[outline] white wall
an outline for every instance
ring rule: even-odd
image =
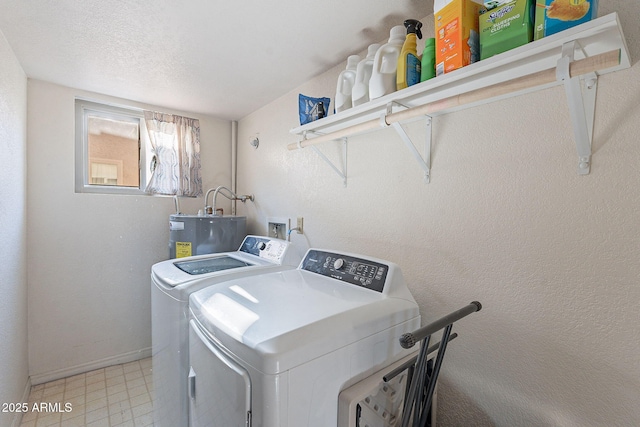
[[[305,236],[291,235],[300,252],[311,246],[337,249],[389,259],[399,264],[422,310],[424,324],[477,299],[483,303],[483,310],[455,324],[460,337],[450,345],[440,379],[439,426],[567,426],[640,425],[640,317],[637,306],[640,299],[640,186],[637,179],[640,162],[640,65],[599,78],[592,168],[589,176],[578,176],[576,151],[563,89],[559,87],[435,118],[431,184],[424,184],[421,170],[391,128],[348,140],[348,186],[344,188],[339,178],[311,149],[288,152],[285,145],[298,140],[288,130],[298,126],[297,93],[334,98],[336,79],[344,64],[329,71],[240,121],[238,190],[256,193],[256,204],[239,207],[249,215],[251,232],[264,233],[266,216],[304,216]],[[633,60],[640,58],[640,2],[600,2],[600,16],[618,10]],[[419,122],[406,126],[418,141],[425,134]],[[328,143],[318,147],[335,160],[338,144]],[[249,146],[249,138],[259,132],[261,146],[256,150]],[[423,20],[432,32],[431,15]]]
[[[0,34],[0,241],[0,282],[2,286],[2,295],[0,301],[0,403],[21,402],[28,389],[27,338],[27,311],[26,182],[27,87],[27,78],[1,31]],[[0,412],[0,426],[7,426],[11,424],[15,414]]]
[[[201,156],[204,189],[219,185],[230,185],[231,167],[230,123],[202,115],[131,103],[35,80],[28,80],[28,183],[29,347],[29,364],[32,383],[39,383],[97,367],[151,355],[150,268],[153,263],[168,258],[168,216],[174,212],[174,201],[169,197],[86,194],[75,194],[74,189],[74,96],[80,96],[200,118],[201,132]],[[196,213],[203,203],[201,199],[182,199],[181,208],[184,213]]]

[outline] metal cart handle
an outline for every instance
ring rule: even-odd
[[[460,319],[474,312],[481,310],[482,306],[479,301],[473,301],[468,305],[437,320],[413,332],[403,334],[399,339],[401,347],[408,349],[412,347],[417,343],[427,337]]]
[[[481,310],[482,306],[479,302],[475,301],[466,306],[439,319],[434,322],[411,333],[404,334],[400,339],[400,343],[403,348],[411,348],[418,342],[422,342],[421,347],[414,366],[410,368],[411,379],[408,383],[403,407],[401,427],[408,427],[413,416],[413,427],[424,427],[428,424],[430,410],[437,380],[447,345],[451,337],[451,332],[454,322],[474,312]],[[442,338],[439,344],[438,353],[434,361],[431,374],[429,372],[427,361],[429,351],[428,347],[431,335],[443,328]]]

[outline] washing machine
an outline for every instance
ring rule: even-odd
[[[398,339],[404,334],[420,327],[419,308],[404,282],[400,268],[391,262],[359,255],[310,248],[297,269],[263,274],[258,276],[237,278],[191,294],[189,340],[190,351],[189,394],[191,427],[217,426],[232,427],[336,427],[338,418],[338,398],[339,392],[411,353],[400,346]]]
[[[245,237],[237,251],[189,257],[164,261],[153,265],[151,272],[152,286],[152,360],[154,392],[154,418],[156,427],[180,427],[188,425],[187,379],[189,370],[188,339],[188,298],[191,293],[229,279],[251,276],[269,271],[277,271],[287,269],[295,269],[299,261],[289,250],[289,242],[278,239],[250,235]]]

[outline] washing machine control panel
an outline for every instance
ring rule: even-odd
[[[301,269],[336,279],[379,292],[383,291],[387,275],[389,269],[387,265],[353,256],[316,250],[309,250],[305,258],[301,264]]]
[[[289,244],[290,243],[283,240],[257,236],[247,236],[243,241],[239,251],[247,253],[278,263],[282,263]]]

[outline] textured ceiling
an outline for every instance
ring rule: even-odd
[[[281,0],[274,2],[247,0],[241,2],[212,0],[188,0],[177,2],[167,0],[139,1],[111,0],[0,0],[0,28],[29,77],[81,89],[164,107],[209,114],[222,118],[237,120],[279,97],[318,74],[346,60],[348,55],[365,50],[369,44],[386,39],[390,28],[408,18],[421,18],[432,13],[433,0]]]

